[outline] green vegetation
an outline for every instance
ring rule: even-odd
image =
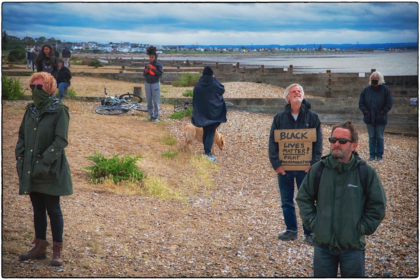
[[[182,95],[185,97],[193,97],[193,90],[186,90]]]
[[[103,67],[103,65],[99,60],[95,59],[93,60],[91,60],[88,65],[91,66],[96,67],[94,68]]]
[[[140,171],[136,163],[140,158],[140,156],[131,157],[127,154],[120,159],[117,154],[112,157],[107,159],[99,152],[95,151],[93,156],[87,158],[95,163],[95,165],[85,167],[89,174],[92,182],[98,183],[102,183],[106,179],[111,179],[115,183],[123,181],[142,181],[146,175]]]
[[[185,87],[194,86],[197,81],[199,80],[200,76],[200,74],[198,73],[185,73],[178,78],[178,80],[173,82],[172,85],[176,87]]]
[[[14,49],[10,51],[7,57],[9,63],[14,63],[18,62],[21,63],[25,63],[26,59],[26,53],[25,49],[21,48],[17,48],[19,49]]]
[[[162,157],[170,159],[174,159],[178,154],[178,152],[166,151],[166,152],[161,154]]]
[[[193,107],[188,107],[187,109],[179,112],[175,112],[169,115],[169,118],[174,119],[181,119],[187,117],[192,117],[192,113]]]
[[[176,145],[177,139],[172,136],[166,136],[166,137],[159,139],[159,141],[164,143],[170,146],[173,146],[175,143]]]
[[[3,75],[2,78],[2,99],[9,100],[16,100],[21,99],[24,95],[24,93],[21,85],[18,79],[14,78],[9,78],[5,75]]]
[[[76,95],[76,91],[72,88],[69,87],[67,90],[67,96],[70,97],[75,97]]]

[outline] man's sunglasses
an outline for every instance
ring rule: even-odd
[[[351,140],[343,138],[339,138],[331,137],[329,138],[328,139],[331,144],[333,144],[337,142],[337,141],[341,144],[346,144],[347,142],[351,142]]]
[[[30,87],[32,90],[36,87],[37,89],[42,90],[43,89],[43,85],[39,84],[37,85],[31,84]]]

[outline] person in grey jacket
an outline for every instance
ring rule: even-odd
[[[359,100],[359,108],[364,115],[363,119],[367,127],[369,138],[369,155],[370,153],[369,161],[377,160],[382,161],[384,150],[384,133],[385,127],[388,121],[387,113],[391,110],[393,103],[392,95],[389,89],[385,84],[384,77],[380,72],[376,71],[371,74],[369,80],[369,86],[367,87],[361,92]]]
[[[147,49],[147,54],[149,58],[150,63],[146,65],[143,74],[145,78],[145,89],[147,104],[148,111],[150,116],[149,121],[159,122],[159,112],[160,106],[159,108],[160,100],[160,79],[163,73],[163,69],[162,65],[157,60],[156,47],[150,45]]]
[[[284,219],[286,226],[286,231],[278,235],[279,239],[285,241],[296,240],[298,230],[294,202],[294,191],[295,179],[298,189],[310,167],[308,165],[305,171],[285,171],[282,162],[279,158],[279,149],[278,144],[274,140],[274,130],[281,129],[297,129],[316,128],[317,141],[313,143],[311,165],[319,161],[322,154],[322,134],[320,122],[318,115],[314,112],[310,110],[311,106],[309,102],[304,97],[304,92],[302,86],[298,84],[291,84],[285,90],[284,97],[287,101],[284,111],[279,113],[274,117],[269,138],[269,158],[273,168],[278,175],[278,181],[280,192]],[[303,227],[305,238],[305,242],[312,244],[312,233],[305,226]]]

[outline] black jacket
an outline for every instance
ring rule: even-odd
[[[65,58],[69,58],[71,57],[71,53],[69,49],[67,48],[65,48],[62,52],[62,57]]]
[[[72,77],[70,70],[67,67],[63,66],[62,68],[58,70],[56,79],[58,84],[62,82],[66,82],[70,84],[70,81]]]
[[[386,125],[388,120],[387,114],[391,109],[393,104],[393,100],[392,95],[389,89],[386,85],[380,85],[375,88],[371,86],[366,87],[362,92],[359,99],[359,108],[364,115],[363,119],[366,124],[377,125]]]
[[[223,85],[215,78],[209,75],[203,75],[200,79],[195,85],[193,92],[193,109],[192,124],[198,127],[202,127],[210,125],[216,123],[227,122],[226,115],[227,111],[225,102],[223,96],[225,90]]]
[[[275,170],[283,164],[279,158],[279,150],[278,143],[274,141],[274,130],[281,129],[297,129],[316,128],[317,137],[317,141],[313,143],[312,150],[312,156],[311,165],[312,165],[320,160],[322,153],[322,134],[320,122],[318,115],[310,110],[311,104],[305,98],[302,102],[299,114],[297,120],[294,119],[291,113],[291,108],[290,104],[287,104],[284,111],[279,113],[275,115],[270,132],[269,141],[269,158],[273,168]]]
[[[147,83],[152,84],[159,82],[161,75],[162,77],[163,72],[163,68],[162,64],[157,61],[157,59],[156,59],[151,63],[147,63],[150,64],[155,68],[148,72],[143,72],[143,74]],[[147,66],[147,64],[145,67],[146,70]]]
[[[57,69],[57,64],[55,58],[53,59],[50,57],[44,57],[44,58],[37,61],[36,62],[36,66],[37,72],[47,72],[56,77]]]

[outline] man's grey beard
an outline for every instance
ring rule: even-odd
[[[334,159],[343,159],[344,157],[344,153],[342,152],[339,154],[334,154],[331,150],[331,153]]]

